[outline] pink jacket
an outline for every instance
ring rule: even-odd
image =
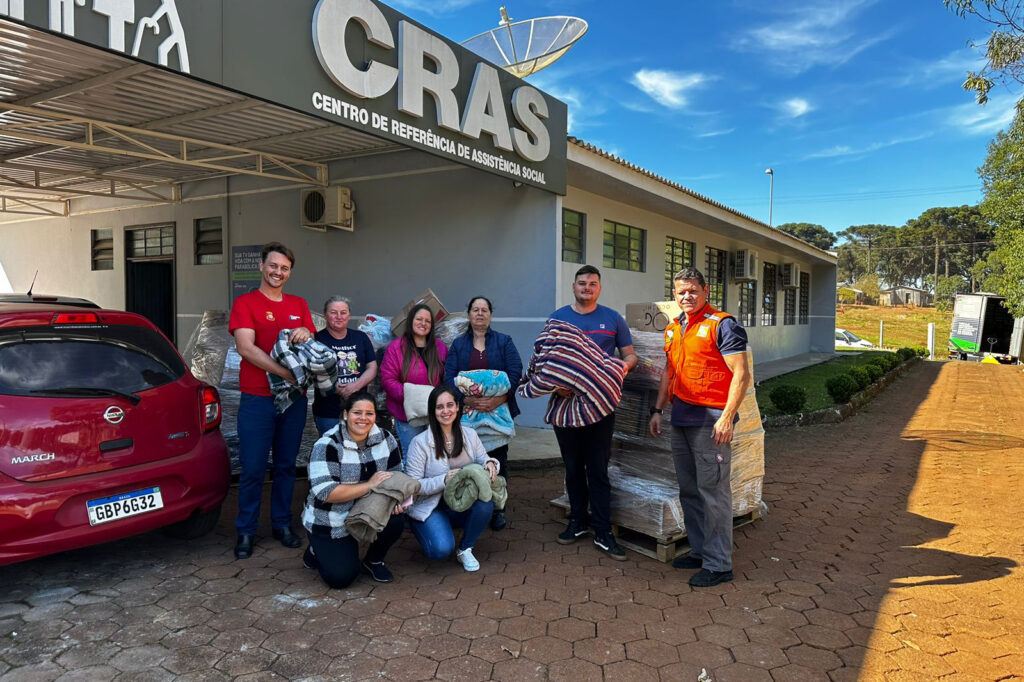
[[[404,409],[404,390],[402,378],[402,366],[404,337],[391,342],[385,351],[380,372],[382,386],[386,394],[386,406],[390,414],[397,420],[403,422],[407,421]],[[442,341],[435,339],[436,346],[441,364],[441,371],[436,381],[429,380],[426,367],[422,360],[415,353],[412,360],[413,365],[405,381],[414,384],[436,386],[440,384],[444,375],[444,364],[447,354],[447,349]]]

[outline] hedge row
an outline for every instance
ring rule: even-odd
[[[832,377],[826,380],[826,389],[832,399],[838,404],[848,403],[855,393],[865,389],[904,362],[916,356],[927,355],[926,349],[901,348],[895,353],[880,354],[872,358],[863,366],[850,368],[847,372]],[[771,391],[769,398],[775,407],[784,414],[794,414],[800,412],[806,400],[806,391],[801,387],[783,384],[776,387]]]

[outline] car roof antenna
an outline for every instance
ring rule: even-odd
[[[34,284],[38,275],[38,269],[37,269],[34,276],[27,293],[28,297],[32,295],[32,290],[34,286]]]

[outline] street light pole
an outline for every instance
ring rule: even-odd
[[[768,168],[764,172],[770,176],[770,191],[769,214],[769,227],[772,227],[773,221],[773,199],[774,177],[774,172],[772,168]]]

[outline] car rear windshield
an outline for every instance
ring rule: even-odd
[[[185,368],[178,354],[165,339],[151,329],[127,325],[67,328],[35,327],[0,330],[0,394],[15,395],[34,395],[64,388],[111,390],[131,394],[172,382],[184,375]]]

